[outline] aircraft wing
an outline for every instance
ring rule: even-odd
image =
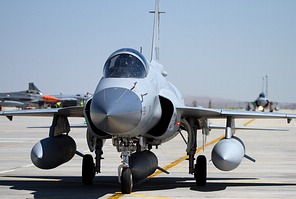
[[[235,126],[235,129],[238,130],[260,130],[275,131],[288,131],[288,129],[286,128],[266,128],[258,127],[242,126]],[[208,127],[210,129],[225,129],[226,127],[226,125],[215,124],[211,124],[211,122]]]
[[[277,113],[263,112],[254,112],[234,110],[219,109],[215,109],[199,107],[191,107],[183,106],[176,108],[179,115],[180,114],[184,117],[197,118],[195,119],[206,118],[225,118],[229,117],[236,118],[285,118],[289,121],[294,118],[296,118],[296,114]],[[70,117],[84,117],[83,111],[83,107],[79,106],[73,107],[58,108],[44,109],[20,110],[0,111],[0,115],[9,117],[16,116],[49,116],[58,115]]]
[[[225,118],[229,117],[236,118],[286,118],[289,123],[291,119],[296,118],[296,114],[277,113],[265,112],[255,112],[245,111],[233,110],[219,109],[215,109],[199,107],[190,107],[185,106],[181,107],[177,107],[177,111],[180,116],[200,119],[201,118]]]
[[[71,117],[84,117],[83,111],[83,107],[79,106],[74,106],[76,107],[55,108],[47,109],[41,109],[23,110],[16,110],[2,111],[1,110],[0,115],[8,117],[8,119],[12,120],[12,117],[15,116],[52,116],[57,115]]]

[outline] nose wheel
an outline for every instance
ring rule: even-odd
[[[130,194],[132,190],[133,186],[132,172],[131,172],[130,168],[126,167],[128,168],[123,168],[121,176],[121,192],[124,194]]]

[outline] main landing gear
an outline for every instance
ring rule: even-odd
[[[200,186],[204,186],[206,185],[207,177],[207,164],[206,157],[203,155],[199,155],[196,160],[194,175],[194,177],[196,181],[196,185]]]
[[[82,181],[84,185],[91,185],[95,176],[95,166],[92,155],[91,155],[88,154],[83,156],[82,171]]]
[[[82,181],[84,185],[89,185],[93,184],[93,180],[95,176],[96,173],[100,173],[100,168],[103,151],[102,150],[103,144],[103,140],[101,139],[97,139],[96,141],[95,150],[96,158],[95,156],[96,163],[94,163],[94,159],[93,159],[92,155],[89,154],[83,155],[82,168]]]
[[[193,119],[189,119],[189,122],[185,119],[183,119],[181,125],[181,129],[187,131],[188,135],[188,139],[187,143],[184,139],[187,145],[187,150],[186,148],[187,153],[189,162],[189,173],[194,175],[194,177],[196,181],[196,185],[200,186],[204,186],[206,185],[207,177],[207,161],[205,156],[204,155],[200,155],[196,158],[196,162],[194,165],[194,157],[196,152],[197,144],[197,129],[201,129],[201,124],[199,124],[206,121],[200,121]],[[181,133],[182,137],[184,136]]]

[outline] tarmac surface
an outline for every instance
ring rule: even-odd
[[[117,180],[117,168],[120,163],[120,155],[108,140],[103,148],[104,152],[102,163],[101,173],[97,174],[92,186],[83,186],[81,180],[81,168],[82,158],[78,156],[57,168],[50,170],[42,170],[37,168],[31,163],[30,156],[31,149],[36,142],[48,136],[48,129],[44,128],[31,129],[25,127],[32,126],[49,126],[52,118],[24,117],[15,117],[11,123],[6,117],[0,117],[0,198],[20,199],[27,198],[61,199],[70,198],[78,199],[115,198],[216,198],[296,198],[296,122],[292,121],[289,125],[284,119],[268,120],[264,119],[248,120],[236,120],[236,125],[244,125],[262,127],[287,127],[290,131],[249,131],[237,130],[236,135],[243,140],[246,147],[246,153],[257,161],[253,163],[245,158],[237,169],[229,172],[223,172],[216,169],[210,160],[211,151],[218,138],[225,134],[223,130],[212,130],[210,136],[207,137],[207,145],[204,151],[198,150],[198,154],[205,154],[208,159],[208,182],[206,186],[196,186],[193,176],[188,173],[188,161],[186,161],[186,145],[179,135],[172,140],[152,150],[158,157],[159,166],[168,170],[170,174],[158,172],[153,176],[135,184],[132,193],[124,195],[120,193],[120,185]],[[85,137],[86,129],[72,129],[70,134],[75,140],[79,151],[83,153],[89,153]],[[69,122],[75,124],[83,122],[83,118],[74,118]],[[225,120],[211,120],[217,124],[224,124]],[[199,132],[199,146],[202,145],[202,138]]]

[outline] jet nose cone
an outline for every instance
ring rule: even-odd
[[[101,91],[95,94],[91,103],[90,110],[90,116],[92,121],[95,125],[99,129],[112,135],[123,133],[130,131],[137,127],[141,119],[142,113],[142,107],[141,102],[139,98],[133,91],[123,88],[108,88]]]

